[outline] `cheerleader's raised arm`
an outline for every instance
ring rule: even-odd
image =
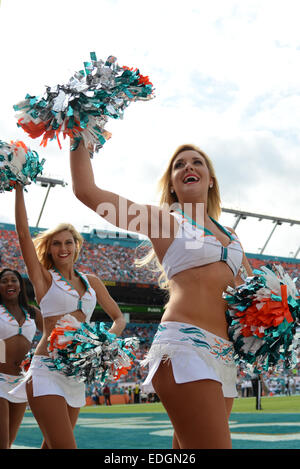
[[[90,156],[89,152],[81,141],[76,150],[73,150],[71,145],[70,158],[70,164],[73,188],[74,195],[84,204],[103,217],[109,222],[122,229],[136,232],[148,236],[151,242],[160,261],[173,238],[178,225],[176,221],[165,207],[137,203],[127,199],[118,194],[102,189],[96,184]],[[163,234],[168,230],[168,236]],[[164,226],[167,228],[164,233]]]
[[[27,214],[24,197],[23,188],[18,182],[15,187],[16,188],[15,195],[15,217],[16,229],[22,254],[26,267],[29,278],[32,283],[37,301],[39,303],[41,299],[50,287],[51,283],[51,275],[42,265],[39,261],[32,239],[29,228]]]

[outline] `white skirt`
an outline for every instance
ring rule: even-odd
[[[48,367],[47,362],[52,363],[48,356],[35,355],[32,360],[31,364],[21,383],[14,388],[10,393],[12,395],[17,398],[27,398],[26,391],[26,382],[32,377],[33,392],[33,396],[36,397],[48,395],[58,395],[64,397],[68,405],[75,408],[84,406],[86,404],[85,391],[85,384],[77,381],[73,378],[64,375],[58,371],[52,370]]]
[[[152,385],[152,379],[158,368],[161,361],[171,361],[175,382],[179,384],[189,382],[205,379],[209,379],[217,381],[221,383],[224,397],[238,397],[236,386],[237,378],[237,371],[234,359],[234,350],[232,342],[217,336],[209,332],[191,324],[168,321],[160,324],[150,349],[144,360],[141,361],[141,366],[149,365],[149,372],[147,377],[142,386],[143,391],[147,393],[155,391]]]
[[[0,398],[3,398],[13,403],[26,403],[27,401],[27,396],[21,398],[14,396],[10,394],[10,391],[14,389],[23,378],[23,375],[10,375],[2,373],[0,373]]]

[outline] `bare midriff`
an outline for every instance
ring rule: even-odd
[[[208,265],[190,269],[181,272],[175,275],[169,282],[169,287],[170,298],[165,308],[161,321],[175,321],[185,323],[192,324],[225,339],[228,339],[226,316],[226,301],[221,296],[228,286],[233,286],[233,273],[227,264],[223,262],[217,262]]]
[[[28,351],[30,350],[31,346],[31,342],[29,342],[27,338],[22,335],[16,335],[5,340],[5,363],[0,363],[0,373],[2,373],[16,376],[21,373],[21,369],[20,365]]]
[[[56,325],[58,320],[62,318],[65,314],[51,316],[43,319],[43,328],[44,328],[42,337],[35,351],[35,355],[41,355],[48,356],[49,354],[47,348],[49,341],[49,337],[52,331]],[[68,314],[70,314],[76,318],[79,322],[84,322],[86,317],[82,311],[77,310]]]

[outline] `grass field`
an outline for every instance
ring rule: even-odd
[[[232,412],[243,413],[260,413],[264,412],[271,413],[300,413],[300,395],[295,395],[293,396],[281,396],[263,397],[261,402],[262,410],[258,411],[255,408],[255,398],[239,398],[235,399]],[[107,413],[111,414],[116,413],[150,413],[165,412],[165,411],[161,403],[155,403],[151,404],[146,404],[115,405],[111,406],[89,406],[81,409],[81,413]]]
[[[240,398],[235,400],[232,412],[243,412],[250,413],[248,412],[259,413],[265,412],[270,413],[300,413],[300,395],[295,395],[293,396],[281,396],[263,397],[261,401],[262,410],[258,411],[255,408],[255,398]]]
[[[83,449],[119,450],[142,449],[153,450],[168,449],[172,447],[173,427],[161,403],[152,404],[128,404],[108,406],[89,406],[82,408],[74,432],[78,448]],[[300,395],[286,396],[262,397],[262,410],[258,411],[255,408],[255,398],[241,398],[235,400],[229,423],[233,449],[300,449]],[[34,449],[39,448],[42,442],[42,434],[32,413],[27,411],[23,420],[14,445],[14,449]]]

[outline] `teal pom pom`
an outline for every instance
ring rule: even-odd
[[[0,192],[13,190],[14,187],[17,182],[24,186],[30,184],[31,181],[35,182],[38,175],[41,174],[43,169],[44,159],[40,161],[37,153],[27,148],[24,143],[19,141],[9,144],[0,140]]]
[[[265,267],[258,271],[254,271],[254,276],[246,279],[244,284],[234,288],[229,287],[224,295],[228,308],[226,313],[229,338],[233,343],[238,363],[243,362],[254,367],[256,372],[266,371],[271,367],[276,367],[288,369],[294,366],[296,354],[299,344],[299,340],[296,334],[296,330],[300,320],[300,304],[299,295],[295,283],[279,264]]]
[[[13,106],[17,112],[18,124],[33,138],[43,136],[41,144],[46,146],[48,140],[57,139],[60,148],[59,134],[64,137],[69,136],[74,142],[75,148],[82,139],[87,148],[92,148],[97,152],[104,144],[111,135],[105,128],[108,119],[118,119],[122,118],[126,107],[133,101],[142,100],[150,100],[153,96],[153,86],[147,77],[141,75],[138,69],[131,69],[119,66],[115,57],[111,56],[104,61],[97,59],[96,54],[92,52],[90,61],[84,63],[84,69],[74,74],[66,84],[48,87],[43,97],[32,96],[28,94],[23,101]]]
[[[50,358],[45,360],[50,369],[59,371],[65,375],[72,377],[78,381],[88,384],[95,382],[103,383],[107,380],[115,380],[130,367],[135,356],[134,351],[138,349],[139,341],[135,337],[123,339],[116,338],[115,334],[111,334],[106,328],[103,322],[97,322],[92,325],[88,323],[81,323],[68,313],[59,321],[51,334],[48,349]]]

